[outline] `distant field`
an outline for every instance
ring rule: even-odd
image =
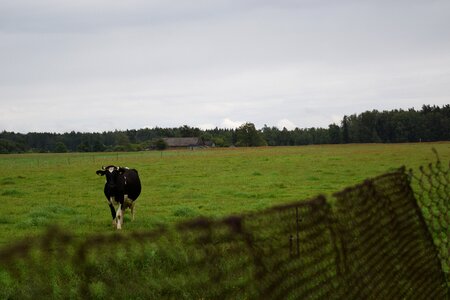
[[[2,211],[0,218],[0,246],[27,235],[40,232],[49,225],[56,224],[80,235],[112,231],[110,215],[103,192],[104,178],[94,174],[102,165],[114,164],[138,169],[143,187],[142,193],[136,204],[136,220],[131,222],[128,211],[125,217],[124,231],[153,229],[160,224],[171,223],[201,215],[217,217],[249,211],[259,210],[277,204],[309,198],[320,193],[328,194],[403,165],[412,169],[436,160],[431,147],[436,148],[444,162],[450,161],[450,142],[443,143],[326,145],[318,146],[249,148],[170,151],[162,152],[39,154],[0,155],[0,195]]]

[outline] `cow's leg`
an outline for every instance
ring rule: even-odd
[[[133,199],[129,198],[128,195],[125,195],[125,198],[124,202],[125,206],[124,207],[124,212],[126,208],[130,208],[132,216],[132,221],[134,221],[134,207],[135,203]]]
[[[120,227],[117,229],[121,229],[124,221],[124,209],[121,209],[120,212]]]
[[[116,211],[113,204],[114,198],[115,197],[111,197],[108,201],[108,202],[110,209],[112,217],[112,226],[115,227],[116,227]]]
[[[110,209],[113,220],[116,216],[116,212],[114,206],[111,204],[109,204]]]
[[[112,216],[112,226],[115,227],[116,227],[116,216],[117,212],[116,212],[114,207],[111,203],[110,208]]]
[[[135,215],[135,201],[132,201],[131,207],[132,221],[134,221]]]
[[[119,205],[118,209],[116,213],[116,217],[117,229],[122,229],[123,219],[123,215],[122,204],[119,204]]]

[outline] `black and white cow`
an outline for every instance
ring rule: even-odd
[[[117,167],[112,165],[107,167],[102,167],[102,170],[97,170],[96,175],[106,176],[106,181],[104,189],[104,193],[108,202],[113,220],[113,225],[120,229],[122,228],[124,211],[127,208],[131,208],[132,220],[134,220],[134,214],[135,202],[141,192],[141,185],[137,170],[121,167]],[[119,206],[116,211],[115,206]]]

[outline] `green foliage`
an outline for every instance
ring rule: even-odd
[[[346,116],[344,116],[342,122],[342,142],[345,144],[349,143],[350,139],[349,134],[348,121],[348,117]]]
[[[341,143],[341,135],[339,126],[335,125],[336,124],[333,124],[329,125],[329,140],[331,144],[337,144]]]
[[[55,152],[58,153],[64,153],[68,152],[66,145],[62,142],[58,142],[56,143]]]
[[[262,135],[257,129],[256,131],[255,125],[252,123],[246,123],[242,125],[236,130],[236,134],[237,140],[236,146],[244,147],[267,146],[267,144]]]
[[[161,151],[166,149],[168,148],[168,144],[162,139],[158,139],[155,143],[155,147],[156,149]]]
[[[88,142],[84,141],[85,142],[80,143],[77,148],[77,151],[80,152],[90,152],[90,144],[89,146]]]
[[[216,129],[203,130],[185,125],[177,128],[148,128],[136,130],[114,131],[99,133],[87,133],[73,132],[63,134],[49,133],[33,133],[23,134],[4,131],[0,133],[0,153],[46,152],[70,152],[139,151],[151,148],[151,145],[165,137],[201,137],[205,142],[212,141],[217,147],[242,146],[285,146],[319,144],[358,143],[381,143],[450,141],[450,105],[436,106],[424,105],[421,110],[417,110],[367,111],[357,115],[344,116],[340,126],[332,124],[325,128],[297,128],[293,130],[281,129],[264,125],[263,129],[256,129],[254,123],[246,123],[237,129]]]
[[[107,148],[106,147],[101,141],[98,140],[94,142],[93,148],[93,152],[101,152],[106,151]]]

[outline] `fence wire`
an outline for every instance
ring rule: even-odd
[[[431,163],[424,167],[420,167],[419,172],[414,172],[411,168],[409,171],[410,180],[417,200],[428,228],[432,235],[435,246],[437,247],[443,270],[445,274],[450,287],[450,160],[447,165],[443,164],[439,158],[438,153],[433,149],[436,155],[437,159],[435,163]]]
[[[125,232],[84,237],[78,237],[56,228],[50,228],[44,236],[30,238],[0,250],[0,297],[6,299],[49,298],[118,299],[122,298],[145,299],[449,299],[448,271],[449,255],[448,227],[449,215],[448,171],[438,162],[427,170],[421,169],[419,175],[408,173],[403,169],[382,175],[336,193],[330,202],[323,196],[273,208],[260,212],[217,220],[201,218],[147,232]],[[410,184],[412,180],[417,182],[417,201]]]

